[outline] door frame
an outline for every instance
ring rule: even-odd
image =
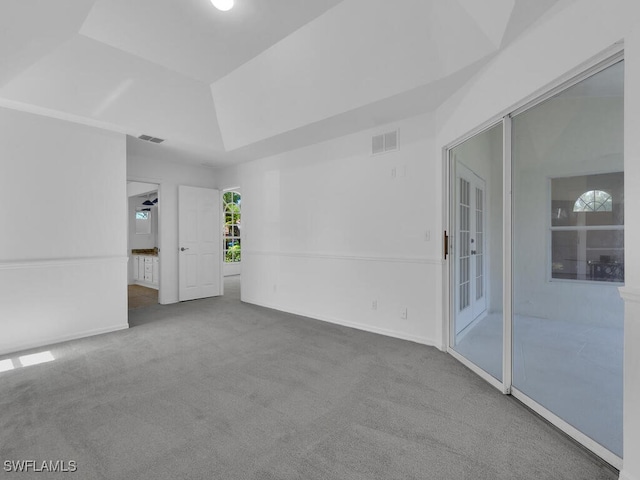
[[[619,457],[523,393],[513,387],[512,349],[513,319],[512,236],[512,182],[511,129],[513,116],[528,110],[572,86],[624,59],[624,44],[617,43],[519,102],[511,106],[442,148],[443,184],[443,229],[446,233],[443,239],[443,251],[445,258],[443,273],[443,304],[442,335],[443,349],[482,378],[505,394],[511,395],[592,452],[616,468],[622,469],[623,459]],[[453,316],[455,312],[455,297],[452,291],[455,278],[455,262],[445,262],[456,252],[448,238],[455,227],[455,219],[451,206],[455,191],[455,171],[452,167],[453,160],[451,150],[473,137],[500,124],[503,128],[503,318],[503,380],[499,381],[453,349],[451,345],[452,330],[455,326]]]
[[[158,197],[157,212],[158,232],[157,239],[159,268],[158,277],[158,304],[164,304],[167,293],[166,290],[166,282],[163,282],[163,263],[162,259],[164,254],[163,243],[162,226],[163,220],[162,215],[163,203],[161,200],[163,195],[162,191],[164,187],[162,182],[163,181],[157,178],[149,177],[127,176],[126,181],[156,184],[158,185]],[[127,198],[126,228],[127,236],[127,248],[129,245],[129,229],[128,206],[128,196]],[[130,257],[130,251],[127,251],[127,257]]]

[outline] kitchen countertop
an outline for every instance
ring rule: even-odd
[[[132,255],[139,255],[154,256],[158,256],[158,248],[156,247],[157,248],[147,249],[132,249],[131,251]]]

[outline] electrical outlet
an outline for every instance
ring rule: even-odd
[[[273,286],[273,293],[276,293],[277,291],[277,284],[274,283]]]
[[[392,178],[396,178],[397,174],[397,170],[396,167],[393,167],[391,171],[391,176]]]
[[[425,236],[425,241],[430,241],[431,239],[431,234],[430,230],[427,230]]]
[[[404,306],[401,310],[400,314],[400,318],[403,319],[407,319],[408,317],[408,309],[405,307]]]
[[[371,306],[372,310],[377,310],[378,304],[377,305],[377,300],[373,300]]]

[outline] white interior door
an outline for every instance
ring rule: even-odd
[[[460,163],[456,161],[456,228],[455,249],[456,255],[455,284],[456,288],[455,305],[456,310],[455,333],[458,334],[485,311],[487,306],[486,293],[486,272],[485,257],[486,247],[485,242],[486,208],[485,181],[471,170]]]
[[[185,186],[179,186],[178,195],[179,217],[179,300],[183,301],[221,295],[221,272],[222,255],[220,209],[220,196],[218,190]]]

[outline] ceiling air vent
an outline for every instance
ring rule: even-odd
[[[375,155],[398,150],[399,146],[398,137],[398,130],[394,131],[372,136],[372,155]]]
[[[138,138],[145,141],[149,141],[153,143],[161,143],[165,141],[165,139],[154,137],[147,135],[140,135]]]

